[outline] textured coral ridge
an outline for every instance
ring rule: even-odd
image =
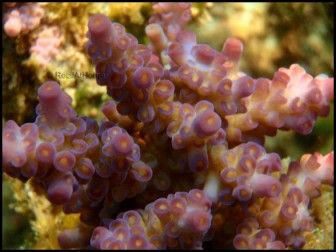
[[[294,64],[289,69],[281,68],[275,73],[272,80],[261,78],[256,80],[254,93],[243,99],[247,111],[233,115],[226,116],[228,123],[228,138],[233,139],[237,138],[241,141],[245,134],[251,131],[255,131],[263,127],[272,131],[278,128],[291,129],[301,134],[309,134],[312,130],[317,116],[326,116],[329,112],[329,104],[333,97],[334,87],[333,78],[329,78],[324,75],[320,75],[314,78],[310,75],[306,73],[304,69],[298,65]]]
[[[90,243],[93,248],[100,249],[165,249],[169,248],[196,249],[202,248],[202,239],[204,235],[210,227],[212,217],[210,213],[211,200],[201,190],[193,189],[189,193],[179,192],[170,195],[166,198],[160,198],[146,206],[145,210],[140,210],[136,211],[132,210],[119,214],[117,219],[107,223],[105,227],[101,226],[96,228],[93,232]]]
[[[81,212],[83,218],[87,211],[93,210],[94,205],[99,205],[106,196],[110,202],[119,201],[137,194],[143,190],[147,181],[151,178],[152,174],[151,168],[140,160],[140,150],[138,145],[134,143],[133,138],[123,129],[110,123],[103,122],[99,125],[95,121],[88,118],[78,117],[71,107],[71,99],[66,93],[62,92],[58,84],[53,81],[48,81],[37,90],[40,102],[36,109],[38,115],[35,123],[26,123],[20,127],[13,121],[8,121],[3,130],[3,168],[5,172],[24,181],[32,177],[44,186],[47,192],[48,198],[53,204],[62,204],[66,213]]]
[[[305,240],[303,236],[304,232],[312,231],[314,225],[314,221],[309,211],[309,205],[312,199],[318,197],[320,194],[319,188],[321,183],[333,185],[334,170],[333,159],[333,152],[323,156],[318,153],[311,155],[309,154],[303,155],[299,162],[295,161],[291,162],[286,173],[281,174],[279,180],[281,188],[271,197],[262,198],[257,202],[249,202],[247,217],[237,228],[238,235],[234,238],[233,243],[237,249],[258,248],[283,248],[287,247],[300,248],[305,244]],[[262,184],[265,183],[270,184],[273,180],[265,180],[258,183]],[[273,242],[275,238],[281,240]]]
[[[288,167],[281,164],[281,157],[275,153],[267,153],[262,145],[265,135],[274,135],[278,129],[293,130],[301,134],[309,134],[318,116],[326,116],[329,111],[329,104],[333,97],[333,78],[322,75],[313,78],[297,65],[279,69],[271,80],[263,78],[255,79],[239,71],[239,59],[242,54],[243,44],[235,38],[228,38],[220,52],[206,45],[196,43],[196,35],[184,29],[190,18],[191,3],[159,3],[152,6],[154,13],[145,29],[151,44],[143,45],[120,24],[111,21],[103,14],[95,14],[89,18],[87,51],[96,69],[97,85],[106,86],[107,94],[113,98],[102,107],[102,111],[108,120],[100,123],[86,117],[79,117],[71,107],[71,98],[53,81],[46,82],[38,89],[39,103],[36,109],[37,117],[35,123],[26,123],[20,127],[13,121],[8,121],[3,130],[3,162],[4,172],[25,182],[30,178],[44,186],[49,200],[55,204],[61,204],[65,213],[80,213],[81,221],[94,227],[90,241],[86,241],[77,229],[65,230],[59,237],[59,243],[64,248],[88,246],[97,249],[152,249],[173,248],[196,249],[202,248],[202,242],[211,239],[210,229],[214,226],[218,233],[224,231],[225,223],[213,223],[232,209],[237,209],[237,217],[231,218],[237,235],[230,240],[236,249],[271,249],[300,248],[305,244],[304,234],[313,229],[314,220],[309,211],[311,200],[319,196],[321,184],[333,185],[333,152],[323,155],[319,153],[303,155],[300,160],[291,162]],[[128,198],[133,198],[135,206],[118,212],[118,207]],[[196,176],[185,176],[183,190],[171,190],[179,187],[180,177],[186,174],[186,170]],[[144,203],[141,210],[135,210],[138,202]],[[216,219],[211,217],[216,212]]]

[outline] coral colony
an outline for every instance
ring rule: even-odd
[[[321,74],[314,78],[298,65],[278,69],[272,79],[262,78],[255,79],[239,71],[239,61],[244,46],[238,39],[228,38],[219,52],[204,44],[197,43],[195,34],[184,29],[191,16],[191,3],[158,3],[152,6],[154,13],[145,29],[150,45],[143,45],[120,24],[112,22],[104,15],[96,14],[89,18],[87,52],[96,68],[98,85],[106,86],[107,92],[112,99],[101,108],[107,119],[99,123],[90,118],[78,116],[71,106],[71,99],[55,81],[48,81],[38,88],[39,104],[36,108],[37,117],[34,123],[26,123],[20,126],[10,119],[3,128],[3,171],[9,175],[25,182],[30,179],[43,186],[50,203],[62,206],[65,213],[79,213],[82,222],[92,226],[90,234],[84,234],[78,229],[63,230],[58,237],[61,248],[83,247],[97,249],[199,249],[214,236],[218,220],[232,209],[241,209],[233,214],[235,234],[230,243],[237,249],[271,249],[302,248],[305,243],[304,233],[313,229],[314,221],[309,212],[311,199],[319,196],[321,184],[333,185],[333,152],[324,156],[319,153],[303,155],[300,160],[284,165],[277,153],[267,153],[263,146],[265,136],[275,136],[277,129],[290,130],[306,135],[310,133],[318,116],[328,116],[330,103],[333,98],[333,79]],[[13,35],[19,33],[7,24],[4,28]],[[132,207],[118,208],[128,199]],[[23,30],[31,28],[22,25]]]
[[[31,30],[35,29],[40,23],[40,21],[44,15],[44,10],[38,4],[34,3],[26,3],[21,5],[17,3],[4,3],[4,8],[9,10],[4,17],[4,30],[6,34],[10,37],[16,37],[22,34],[28,33]]]
[[[57,26],[50,26],[52,27],[44,28],[40,33],[39,31],[37,39],[30,49],[30,52],[32,55],[41,66],[45,66],[55,58],[59,53],[59,48],[61,43],[60,32]]]

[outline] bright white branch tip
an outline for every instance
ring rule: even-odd
[[[220,183],[218,176],[215,176],[217,175],[213,173],[209,173],[203,190],[206,195],[214,202],[216,202],[218,198],[219,189]]]

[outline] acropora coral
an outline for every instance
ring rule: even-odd
[[[5,21],[4,25],[4,29],[7,35],[11,37],[16,37],[22,34],[27,33],[31,30],[37,28],[41,20],[44,15],[44,10],[38,4],[34,3],[21,3],[23,4],[15,3],[5,3],[4,7],[10,10],[5,14],[4,21]]]
[[[295,2],[288,3],[266,2],[252,3],[232,2],[230,3],[198,3],[193,7],[195,15],[195,22],[192,22],[191,29],[197,32],[199,40],[203,43],[209,44],[215,48],[220,49],[222,41],[226,38],[231,36],[239,38],[244,44],[244,56],[241,61],[241,66],[254,76],[271,76],[279,67],[296,62],[305,67],[312,74],[317,74],[323,72],[331,74],[334,66],[333,59],[333,44],[331,39],[333,32],[333,3],[323,3],[319,2],[309,3],[307,2],[303,3]]]
[[[41,66],[45,66],[59,54],[59,48],[62,42],[60,35],[60,32],[56,26],[51,26],[53,27],[48,27],[44,29],[39,33],[38,38],[35,43],[30,49],[30,53]]]
[[[32,114],[27,109],[27,105],[34,106],[38,103],[33,93],[25,90],[35,89],[42,83],[50,78],[62,81],[62,86],[73,99],[76,110],[81,111],[88,110],[89,107],[76,98],[83,95],[84,90],[95,91],[84,93],[88,99],[93,99],[101,104],[106,98],[104,90],[95,87],[94,70],[85,51],[88,17],[94,13],[103,13],[112,18],[137,31],[143,31],[145,23],[145,18],[149,16],[150,3],[59,3],[44,2],[46,3],[5,3],[2,8],[4,25],[3,30],[5,50],[3,61],[6,66],[3,72],[4,79],[3,92],[6,97],[16,97],[12,99],[6,99],[6,109],[4,113],[5,119],[14,119],[21,123],[32,119]],[[86,114],[97,118],[96,108]],[[79,76],[80,73],[92,74],[91,78]],[[59,77],[59,73],[68,73],[66,78]],[[14,33],[8,33],[12,30],[16,32],[15,36],[9,36]],[[96,93],[103,99],[96,99]]]
[[[102,106],[101,111],[105,118],[99,121],[90,117],[78,115],[72,106],[72,99],[55,79],[46,81],[37,89],[39,104],[34,108],[37,116],[34,122],[18,125],[13,119],[5,122],[2,133],[2,165],[4,173],[32,186],[38,194],[43,194],[48,199],[42,203],[55,210],[54,216],[64,224],[53,221],[49,228],[57,231],[57,243],[63,249],[200,249],[209,247],[219,249],[229,248],[242,249],[300,249],[309,243],[309,233],[314,230],[316,221],[311,210],[319,211],[313,201],[321,196],[321,189],[334,184],[334,152],[322,153],[318,152],[302,154],[298,160],[286,160],[277,153],[270,153],[265,146],[265,138],[275,136],[278,131],[291,131],[303,135],[310,135],[318,117],[327,117],[334,97],[334,79],[324,74],[313,77],[297,64],[278,69],[271,79],[251,77],[239,67],[244,45],[238,38],[227,38],[220,52],[205,44],[199,44],[195,34],[186,27],[192,16],[191,3],[157,3],[152,5],[152,14],[145,29],[149,44],[143,44],[122,25],[99,13],[92,13],[88,21],[86,52],[95,68],[96,84],[104,88],[110,99]],[[317,228],[325,228],[325,218]],[[55,235],[49,242],[55,244]],[[44,51],[37,47],[34,52]]]

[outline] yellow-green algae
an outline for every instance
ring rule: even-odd
[[[57,236],[60,231],[65,229],[78,227],[85,228],[89,228],[79,222],[79,214],[64,214],[61,207],[53,205],[48,201],[44,194],[43,189],[30,181],[23,183],[6,175],[5,178],[9,183],[14,194],[15,202],[12,207],[19,213],[31,217],[30,221],[31,227],[34,233],[34,241],[31,241],[33,245],[31,248],[36,249],[60,249],[57,239]]]
[[[321,190],[322,194],[321,197],[317,198],[312,201],[312,208],[311,212],[315,218],[315,229],[311,232],[307,232],[306,236],[307,242],[304,247],[304,249],[334,249],[334,187],[324,185]]]

